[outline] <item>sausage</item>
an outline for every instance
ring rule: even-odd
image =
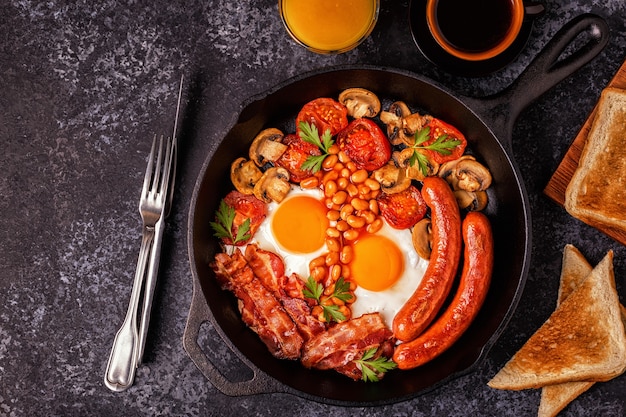
[[[492,233],[489,221],[484,214],[470,211],[463,222],[463,239],[465,244],[463,269],[458,290],[450,305],[437,321],[421,335],[411,342],[400,344],[394,352],[393,359],[400,369],[410,369],[421,365],[435,358],[446,350],[461,337],[475,318],[485,299],[489,288],[493,267],[494,254]]]
[[[404,342],[415,339],[433,320],[442,306],[451,289],[458,267],[462,248],[461,235],[461,221],[460,212],[454,194],[446,181],[439,177],[426,177],[423,182],[422,195],[431,212],[432,242],[432,251],[430,261],[421,282],[413,294],[397,314],[393,321],[393,331],[396,338]]]

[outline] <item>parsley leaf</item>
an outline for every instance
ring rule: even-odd
[[[299,123],[300,134],[300,138],[304,141],[312,144],[318,147],[322,151],[322,155],[312,155],[308,157],[301,167],[302,170],[309,170],[314,173],[321,170],[323,161],[328,155],[328,150],[334,143],[330,129],[326,129],[321,138],[320,137],[317,127],[313,124],[303,121]]]
[[[441,135],[432,143],[428,145],[423,145],[430,137],[430,127],[426,126],[415,133],[415,139],[414,143],[410,148],[414,150],[413,154],[408,161],[413,167],[417,162],[417,164],[423,175],[428,175],[428,157],[418,150],[427,150],[434,151],[443,155],[450,155],[455,147],[461,144],[461,141],[446,134]]]
[[[345,315],[340,311],[338,306],[333,304],[327,306],[321,299],[324,289],[321,283],[316,282],[312,277],[309,277],[303,290],[303,294],[305,298],[310,298],[316,300],[318,304],[322,309],[326,322],[334,321],[339,322],[346,320]],[[343,277],[340,277],[336,282],[334,292],[328,297],[329,299],[335,297],[345,302],[353,298],[350,292],[349,283],[345,281]]]
[[[397,367],[397,364],[390,359],[383,356],[373,359],[374,356],[377,350],[376,348],[372,348],[365,351],[365,352],[361,359],[355,360],[355,361],[359,366],[362,371],[362,379],[366,382],[379,382],[379,374],[384,373]]]
[[[216,222],[209,222],[214,231],[214,236],[225,239],[229,239],[234,244],[250,239],[250,224],[251,222],[249,218],[244,221],[237,229],[236,237],[232,232],[235,215],[236,213],[234,208],[230,206],[223,200],[221,200],[218,210],[216,213]]]

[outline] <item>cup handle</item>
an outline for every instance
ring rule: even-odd
[[[532,18],[536,18],[540,16],[544,13],[546,9],[544,3],[540,2],[524,2],[525,16],[526,17]]]

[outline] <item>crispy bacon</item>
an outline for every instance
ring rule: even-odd
[[[249,244],[245,250],[245,257],[255,276],[259,278],[266,288],[272,292],[276,297],[280,297],[281,293],[281,282],[285,272],[285,267],[282,258],[276,254],[272,252],[260,249],[256,244]]]
[[[295,298],[304,299],[303,291],[305,287],[305,283],[298,274],[292,273],[291,275],[283,277],[281,283],[281,288],[284,295],[291,298]]]
[[[307,341],[313,337],[325,331],[326,326],[311,314],[311,308],[305,300],[301,298],[294,298],[283,296],[280,300],[283,306],[294,322],[300,331],[305,341]]]
[[[386,342],[392,338],[392,332],[384,323],[379,313],[371,313],[339,323],[306,342],[303,349],[302,363],[305,367],[321,369],[340,369],[356,359],[362,357],[364,352],[372,348],[378,349]]]
[[[363,374],[361,369],[354,360],[342,366],[335,368],[336,371],[355,380],[359,380],[362,379]],[[383,342],[378,349],[372,359],[374,359],[383,356],[390,359],[393,355],[394,349],[394,344],[392,340],[388,339]],[[355,360],[363,357],[363,351]],[[385,374],[378,374],[378,378],[382,378]]]
[[[296,325],[280,303],[255,275],[239,250],[235,250],[232,256],[223,253],[216,256],[215,261],[211,265],[222,287],[233,292],[239,301],[239,307],[243,321],[258,335],[275,357],[283,359],[299,359],[304,340],[300,334]]]

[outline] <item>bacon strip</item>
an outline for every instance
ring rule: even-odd
[[[321,369],[338,369],[363,356],[364,352],[372,348],[378,349],[383,343],[392,337],[392,332],[384,323],[379,313],[371,313],[339,323],[306,342],[303,349],[302,363],[305,367]]]
[[[280,256],[272,252],[260,249],[256,244],[249,244],[245,250],[245,257],[255,276],[259,278],[265,287],[273,293],[276,297],[280,297],[281,289],[280,284],[285,272],[285,268],[284,263]]]
[[[226,254],[218,254],[211,266],[223,288],[230,290],[239,300],[239,306],[243,322],[259,335],[274,357],[284,359],[299,359],[304,340],[288,313],[274,296],[254,274],[252,270],[248,265],[240,251],[236,250],[231,257]]]

